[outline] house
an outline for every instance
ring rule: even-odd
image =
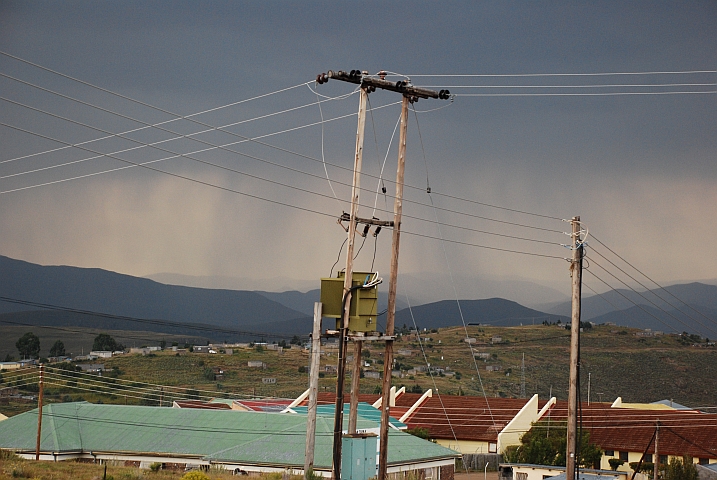
[[[44,407],[43,414],[40,460],[57,461],[74,459],[97,462],[122,462],[129,467],[161,463],[167,467],[184,469],[196,465],[252,474],[276,472],[303,475],[307,415],[189,408],[172,408],[81,403],[51,404]],[[457,452],[392,428],[389,432],[387,470],[392,477],[411,474],[418,478],[431,478],[437,480],[452,480]],[[37,409],[0,421],[0,448],[10,450],[25,458],[34,458],[38,413]],[[333,417],[317,416],[314,474],[331,477],[333,430]],[[357,427],[362,430],[375,430],[379,426],[374,422],[359,417]]]
[[[111,358],[114,352],[110,351],[91,351],[88,356],[91,358],[91,357],[98,358]]]
[[[520,436],[531,428],[532,423],[538,420],[549,405],[553,405],[555,398],[548,402],[538,400],[537,394],[529,399],[509,399],[442,395],[438,398],[430,389],[422,394],[406,393],[404,388],[397,389],[392,387],[389,402],[389,410],[390,416],[407,425],[409,429],[422,428],[428,429],[431,439],[438,444],[464,454],[502,454],[507,446],[520,444]],[[359,394],[359,402],[367,402],[380,412],[382,397],[377,394]],[[335,405],[335,394],[331,392],[318,392],[318,404]],[[308,389],[297,401],[296,405],[305,405]],[[348,395],[344,401],[349,402]]]
[[[78,364],[77,367],[79,367],[83,372],[94,373],[99,373],[105,371],[104,364]]]
[[[617,459],[624,462],[617,470],[631,473],[630,463],[639,461],[645,451],[646,461],[653,462],[654,445],[651,441],[656,428],[656,422],[660,422],[658,453],[660,463],[667,463],[672,458],[681,458],[685,455],[692,456],[694,463],[705,464],[717,464],[717,414],[702,413],[696,410],[679,410],[660,403],[654,404],[624,404],[619,397],[614,403],[582,403],[582,428],[590,434],[590,442],[600,446],[603,451],[600,468],[606,470],[610,468],[609,459]],[[559,401],[544,413],[542,421],[565,421],[567,417],[567,402]],[[626,405],[631,405],[642,408],[625,408]]]
[[[133,347],[129,349],[129,353],[132,354],[140,354],[144,356],[148,355],[150,353],[150,349],[147,347]]]
[[[266,369],[267,367],[266,363],[259,361],[254,360],[252,361],[248,361],[246,365],[250,368],[259,368]]]
[[[265,384],[275,384],[277,383],[277,379],[273,377],[264,377],[266,378],[262,378],[262,383]]]
[[[14,370],[22,368],[23,365],[19,362],[15,362],[11,361],[12,362],[0,362],[0,370]]]
[[[196,353],[209,353],[209,350],[212,348],[208,345],[206,346],[194,346],[193,348],[193,352]]]

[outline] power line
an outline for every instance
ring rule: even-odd
[[[595,84],[573,85],[445,85],[442,87],[451,89],[458,88],[491,89],[558,89],[562,88],[569,89],[592,88],[627,88],[662,87],[666,88],[671,87],[704,86],[717,86],[717,83],[672,83],[670,84]],[[427,85],[426,88],[437,88],[440,86],[434,85]]]
[[[451,77],[583,77],[606,76],[627,76],[650,75],[681,75],[694,74],[717,73],[717,70],[688,70],[686,71],[654,71],[632,72],[605,72],[583,73],[534,73],[512,74],[414,74],[409,77],[438,77],[442,78]]]
[[[187,116],[182,116],[157,107],[108,90],[70,76],[28,61],[12,55],[0,51],[0,54],[8,56],[17,60],[47,71],[64,77],[91,87],[133,102],[162,112],[186,120],[208,127],[212,130],[218,130],[241,138],[247,141],[255,141],[260,144],[271,148],[275,148],[288,153],[301,156],[301,157],[315,161],[320,160],[304,155],[263,142],[259,142],[255,139],[251,139],[232,132],[227,131],[220,127],[218,128],[190,118],[191,117],[199,114],[195,114]],[[0,74],[7,77],[26,84],[61,96],[84,104],[122,117],[134,121],[141,123],[140,121],[93,105],[52,91],[15,78],[4,74]],[[277,92],[285,91],[289,89],[309,84],[309,82],[295,86],[280,90]],[[160,129],[172,134],[177,135],[182,138],[187,136],[182,136],[172,131],[160,128]],[[518,210],[508,209],[504,209],[507,210],[522,213],[526,213]],[[234,105],[245,102],[240,101],[229,105]],[[408,185],[409,188],[420,188]],[[345,167],[341,167],[334,165],[339,168],[349,169]],[[503,207],[491,206],[494,208],[501,208]],[[154,125],[144,124],[149,127]],[[212,110],[208,110],[202,113],[208,112]],[[272,94],[264,94],[267,96]],[[254,98],[262,98],[260,96]]]
[[[643,295],[642,293],[638,292],[628,284],[620,279],[615,275],[606,269],[598,263],[593,259],[592,263],[600,268],[622,284],[648,302],[656,308],[672,318],[677,321],[681,323],[688,328],[693,328],[688,323],[682,320],[658,305]],[[708,329],[717,335],[717,331],[716,331],[700,322],[698,322],[701,326]]]
[[[684,312],[682,312],[674,305],[667,300],[657,294],[624,270],[618,266],[612,261],[601,254],[593,248],[592,250],[624,274],[634,281],[639,285],[654,295],[659,299],[681,313],[685,314],[689,319],[697,323],[706,328],[708,328],[698,320],[692,317]],[[705,316],[709,320],[714,323],[716,321]]]
[[[668,95],[712,94],[717,94],[717,90],[711,91],[681,91],[659,92],[632,92],[588,93],[494,93],[475,93],[453,94],[457,97],[558,97],[562,96],[577,97],[604,96],[637,96]]]
[[[597,242],[633,269],[655,285],[660,289],[668,294],[696,313],[700,315],[709,320],[714,321],[706,316],[701,312],[697,310],[690,305],[679,298],[636,267],[629,262],[604,243],[598,238],[594,235],[592,235],[593,240]]]

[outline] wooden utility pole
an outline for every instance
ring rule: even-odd
[[[348,333],[353,272],[353,258],[356,226],[357,226],[356,218],[358,214],[360,186],[360,175],[362,163],[367,97],[369,92],[361,87],[358,117],[358,126],[357,130],[353,182],[352,188],[351,211],[349,226],[344,288],[344,293],[347,297],[344,310],[343,321],[343,332],[344,338]],[[360,369],[361,356],[355,353],[361,350],[360,342],[356,342],[354,346],[354,364],[350,402],[348,433],[355,434],[356,430],[359,381],[356,371]],[[341,406],[343,410],[343,401]]]
[[[37,428],[36,451],[35,460],[39,462],[40,454],[41,437],[42,423],[43,401],[44,387],[44,365],[40,364],[39,385],[38,408],[38,424]]]
[[[400,134],[396,183],[396,193],[394,205],[394,219],[387,312],[385,336],[389,337],[394,335],[394,328],[400,236],[403,192],[408,113],[409,98],[404,96],[402,100]],[[380,442],[378,474],[378,480],[385,480],[387,473],[387,457],[390,399],[393,357],[393,339],[387,339],[385,345],[381,411]]]
[[[655,440],[654,451],[653,462],[654,466],[653,473],[653,480],[658,480],[659,464],[659,454],[658,447],[659,439],[660,421],[656,422]]]
[[[358,119],[353,176],[351,203],[351,209],[348,230],[345,276],[343,294],[343,314],[339,337],[339,362],[337,370],[338,378],[337,383],[335,409],[333,472],[334,480],[340,480],[341,436],[343,429],[343,394],[345,371],[346,349],[346,337],[348,333],[350,310],[351,292],[353,273],[353,262],[356,225],[356,220],[359,204],[360,182],[364,136],[367,97],[369,92],[364,88],[360,88]],[[350,411],[349,418],[349,433],[355,433],[356,420],[354,411]]]
[[[320,336],[322,313],[322,302],[315,302],[314,307],[314,319],[312,335],[312,342],[311,357],[309,371],[310,375],[308,405],[307,420],[307,432],[305,453],[304,478],[308,479],[309,473],[313,470],[314,460],[317,401],[321,340]]]
[[[576,458],[577,444],[577,413],[578,393],[577,389],[579,372],[579,349],[581,306],[581,283],[583,259],[583,247],[581,233],[580,216],[572,217],[571,246],[573,253],[570,269],[572,280],[572,306],[571,329],[569,390],[568,407],[566,460],[566,480],[577,480],[576,471],[580,460]]]

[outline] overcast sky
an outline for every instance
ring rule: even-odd
[[[654,279],[664,283],[717,278],[717,260],[709,241],[717,236],[714,213],[717,202],[717,2],[179,2],[30,2],[1,0],[0,5],[0,51],[166,111],[141,105],[0,54],[0,96],[23,105],[2,101],[0,122],[26,131],[0,126],[0,254],[37,263],[96,267],[139,276],[168,272],[187,275],[255,278],[260,289],[264,278],[284,277],[302,288],[330,273],[346,235],[335,222],[349,199],[358,99],[353,85],[335,81],[316,86],[312,79],[325,70],[385,70],[409,77],[414,85],[451,89],[453,101],[419,100],[409,118],[405,213],[400,259],[401,273],[421,274],[426,286],[453,273],[460,297],[479,298],[495,294],[484,281],[525,280],[570,294],[565,244],[569,224],[556,220],[579,215],[592,235]],[[397,138],[389,145],[400,110],[398,94],[378,91],[369,95],[372,112],[367,123],[360,215],[391,219]],[[603,246],[588,237],[590,269],[613,287],[624,286],[597,265],[637,286],[599,255],[627,268]],[[232,104],[189,120],[181,120],[103,140],[43,153],[109,135],[41,113],[48,112],[115,134],[168,120]],[[388,277],[391,235],[387,230],[378,236],[374,269]],[[712,73],[569,76],[457,76],[462,75],[578,74],[712,71]],[[370,270],[375,249],[370,236],[357,259],[357,270]],[[138,167],[103,173],[110,170],[168,157],[173,153],[187,155],[150,164],[177,177]],[[420,298],[421,281],[404,283],[404,293]],[[375,193],[383,159],[387,197]],[[148,147],[112,153],[204,130],[210,131]],[[584,280],[597,291],[608,288],[588,273]],[[480,203],[544,215],[540,217],[485,206]],[[263,141],[236,143],[249,136]]]

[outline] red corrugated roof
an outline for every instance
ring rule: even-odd
[[[415,410],[405,422],[411,428],[424,428],[428,429],[432,438],[484,441],[492,442],[497,441],[497,435],[515,416],[527,403],[527,399],[510,399],[458,396],[436,396],[427,399],[420,407]],[[407,394],[397,399],[397,404],[405,405],[412,400],[408,395],[415,395],[415,401],[421,396],[416,394]]]
[[[640,452],[644,451],[653,436],[657,421],[661,423],[658,450],[659,455],[689,455],[695,458],[717,458],[717,415],[701,413],[695,410],[645,410],[625,408],[611,408],[609,403],[582,405],[582,427],[589,431],[591,441],[605,450]],[[550,409],[550,419],[564,421],[567,417],[567,402],[560,401]],[[654,442],[647,451],[650,455],[654,453]]]

